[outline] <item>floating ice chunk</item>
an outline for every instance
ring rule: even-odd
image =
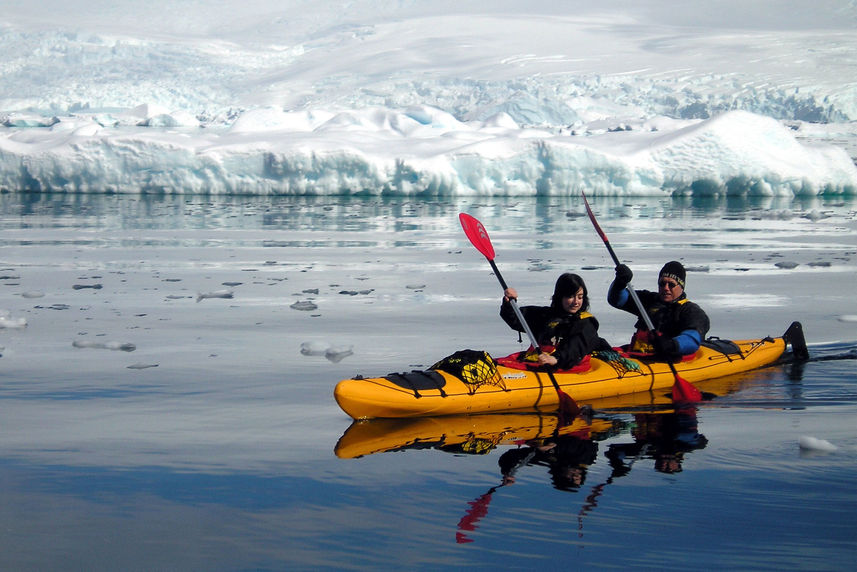
[[[792,269],[796,268],[799,264],[795,262],[791,261],[783,261],[775,263],[775,266],[782,269]]]
[[[21,294],[22,297],[27,299],[31,299],[40,298],[45,296],[44,292],[38,291],[29,291]]]
[[[116,350],[130,352],[136,350],[136,346],[132,343],[112,342],[97,342],[85,340],[76,340],[72,343],[73,347],[83,349],[83,348],[102,349]]]
[[[198,293],[197,298],[197,302],[198,302],[204,299],[214,299],[218,298],[225,299],[232,299],[234,295],[231,290],[220,290],[216,291],[203,293]]]
[[[838,317],[838,321],[843,322],[857,322],[857,315],[842,315]]]
[[[7,329],[15,329],[24,328],[28,326],[27,322],[25,318],[10,318],[0,317],[0,328]]]
[[[325,353],[325,358],[334,363],[338,363],[345,358],[353,354],[353,346],[333,346],[328,349]]]
[[[138,362],[127,366],[128,369],[133,369],[140,370],[150,368],[157,367],[160,365],[158,364],[146,364]]]
[[[325,342],[315,341],[302,342],[300,353],[309,356],[317,356],[322,355],[331,362],[336,363],[353,354],[353,346],[349,345],[345,345],[333,346]]]
[[[799,439],[799,446],[802,451],[825,452],[831,452],[835,451],[839,448],[828,441],[809,436],[801,436]]]
[[[311,311],[317,309],[317,305],[310,301],[298,301],[289,306],[290,308],[301,311]]]
[[[808,213],[804,215],[804,218],[808,219],[811,221],[815,222],[828,217],[822,213],[818,212],[818,211],[814,209]]]
[[[15,329],[27,327],[27,322],[25,318],[12,318],[11,313],[7,310],[0,310],[0,329]]]
[[[305,342],[301,344],[301,349],[300,351],[302,355],[324,355],[331,349],[329,344],[322,342]]]

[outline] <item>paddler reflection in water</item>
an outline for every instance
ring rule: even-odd
[[[686,406],[669,413],[639,413],[635,415],[635,425],[631,432],[635,443],[611,444],[605,454],[612,468],[612,477],[623,476],[628,473],[634,460],[643,457],[655,460],[654,469],[665,474],[682,472],[682,464],[685,454],[694,450],[704,448],[708,442],[707,438],[698,432],[697,409],[692,406]]]
[[[636,331],[628,348],[630,352],[641,354],[652,354],[673,360],[694,354],[710,328],[709,318],[698,305],[688,300],[685,293],[686,272],[684,267],[679,261],[669,261],[661,270],[658,277],[658,291],[635,290],[640,301],[650,317],[655,328],[654,333],[648,332],[646,324],[626,287],[634,275],[628,266],[621,264],[616,267],[614,281],[609,288],[607,300],[610,305],[638,316]]]
[[[573,435],[562,435],[539,441],[528,442],[526,446],[510,450],[502,454],[498,461],[503,479],[503,486],[515,483],[515,473],[523,466],[547,466],[554,488],[566,491],[577,491],[584,483],[588,467],[597,459],[598,444],[589,439],[583,438]]]
[[[542,365],[553,366],[559,369],[569,369],[580,363],[585,356],[596,350],[611,350],[610,344],[598,336],[598,322],[593,315],[588,312],[589,304],[588,292],[583,279],[575,273],[564,273],[557,280],[550,306],[524,306],[519,309],[541,347],[541,352],[532,358]],[[525,331],[514,312],[509,300],[518,298],[517,292],[511,288],[506,288],[499,314],[510,327],[519,332]]]

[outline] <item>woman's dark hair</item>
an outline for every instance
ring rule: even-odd
[[[582,288],[583,290],[583,302],[579,312],[587,311],[589,307],[588,291],[583,280],[579,275],[571,273],[563,273],[557,280],[551,302],[551,307],[555,309],[562,309],[562,298],[573,296]]]

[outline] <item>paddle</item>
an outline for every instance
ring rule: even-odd
[[[679,375],[671,361],[667,359],[666,361],[675,378],[675,382],[672,389],[672,400],[678,402],[697,402],[702,400],[702,393],[695,387]],[[615,265],[618,267],[620,263],[606,235],[598,223],[584,193],[581,193],[583,197],[586,209],[589,217],[596,231],[600,236],[608,251]],[[656,335],[654,326],[650,317],[644,308],[636,292],[630,282],[626,285],[626,289],[631,297],[645,322],[647,328],[652,336]]]
[[[465,234],[478,251],[484,255],[489,262],[504,292],[508,287],[494,261],[495,253],[487,231],[480,221],[465,213],[460,213],[459,219]],[[573,399],[561,389],[550,368],[546,367],[545,369],[558,395],[560,412],[567,420],[572,419],[580,412],[580,408]],[[536,350],[540,351],[540,346],[520,310],[515,299],[510,299],[510,303],[520,323],[526,332],[532,345]]]

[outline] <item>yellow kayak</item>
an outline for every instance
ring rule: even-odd
[[[518,360],[516,355],[495,359],[486,353],[466,350],[440,361],[428,370],[389,374],[383,377],[365,378],[360,376],[339,381],[333,394],[340,407],[354,419],[417,417],[514,411],[556,409],[559,404],[558,395],[547,372]],[[738,341],[708,339],[690,359],[671,364],[644,358],[635,358],[616,352],[597,352],[582,365],[570,371],[552,372],[561,389],[581,406],[603,399],[628,394],[670,389],[676,380],[674,371],[689,383],[696,384],[705,380],[746,372],[772,364],[782,356],[790,343],[796,359],[806,359],[806,348],[800,324],[796,321],[782,336]]]
[[[642,392],[594,400],[588,404],[595,415],[578,417],[567,423],[555,412],[507,412],[490,414],[354,420],[336,443],[335,454],[341,458],[355,458],[377,453],[424,449],[435,449],[457,454],[485,454],[500,446],[514,446],[568,434],[598,441],[617,435],[628,428],[612,413],[628,411],[667,414],[675,412],[669,392]],[[697,386],[708,395],[724,396],[738,391],[764,374],[764,370],[751,374],[738,374],[701,382]]]

